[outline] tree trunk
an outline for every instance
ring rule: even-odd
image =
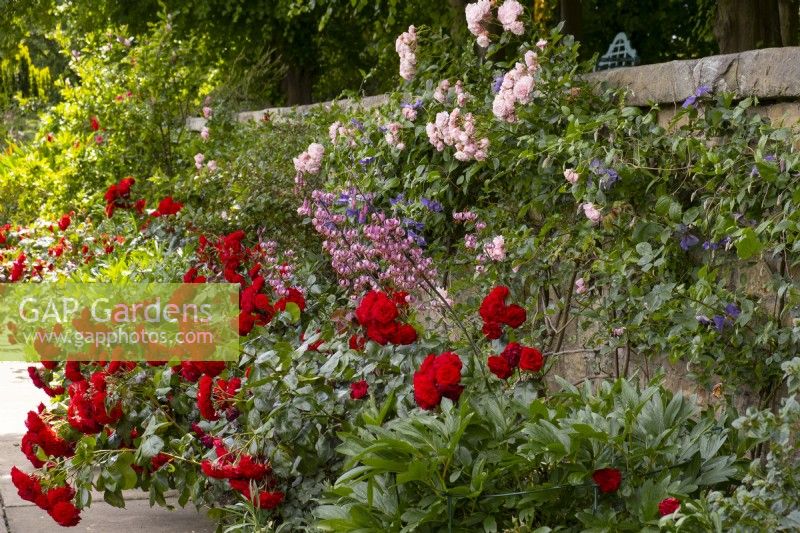
[[[780,23],[780,29],[781,41],[783,46],[797,46],[799,41],[800,21],[800,0],[778,0],[778,4]]]
[[[302,105],[312,103],[312,80],[311,71],[306,68],[295,66],[290,66],[287,70],[283,83],[288,105]]]
[[[576,40],[580,40],[582,36],[582,8],[580,0],[560,0],[560,20],[564,22],[563,33],[573,35]]]
[[[721,53],[733,53],[765,47],[779,46],[783,45],[782,34],[783,30],[782,17],[783,10],[786,10],[787,36],[791,29],[792,20],[797,21],[797,0],[718,0],[717,5],[717,11],[713,30],[719,46]],[[783,3],[791,4],[781,10],[778,5]],[[787,12],[794,8],[794,16],[790,17]],[[794,39],[798,38],[795,22]]]

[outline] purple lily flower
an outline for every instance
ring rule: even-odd
[[[376,157],[374,156],[369,156],[371,157],[366,157],[359,160],[359,163],[363,166],[365,166],[375,161]]]
[[[732,303],[728,303],[725,308],[725,311],[732,319],[736,320],[740,315],[741,311],[738,306]]]
[[[720,315],[715,315],[713,318],[714,325],[718,332],[722,332],[726,324],[727,320],[726,318]]]

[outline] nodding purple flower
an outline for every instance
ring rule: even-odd
[[[384,126],[379,126],[378,130],[382,133],[386,133],[388,131],[386,127]]]
[[[605,176],[600,182],[600,186],[605,190],[610,189],[619,179],[619,174],[615,170],[611,169],[605,169]]]
[[[423,103],[421,99],[417,99],[413,104],[405,103],[401,103],[400,107],[403,108],[408,108],[412,109],[417,110],[421,108]]]
[[[443,211],[443,207],[441,203],[435,200],[428,199],[424,197],[420,199],[420,203],[425,207],[431,211],[437,213]]]
[[[711,93],[711,87],[705,84],[700,86],[695,90],[694,96],[699,97],[701,97]]]
[[[681,239],[680,246],[684,251],[688,251],[692,247],[699,243],[699,238],[695,236],[690,233],[685,233]]]
[[[726,305],[725,310],[726,314],[730,316],[732,319],[736,320],[740,316],[741,312],[740,308],[734,303],[730,303]]]
[[[350,203],[350,195],[346,193],[342,192],[339,197],[336,201],[337,204],[342,205],[346,205]]]
[[[712,318],[715,328],[716,328],[718,332],[722,332],[728,320],[728,319],[720,315],[716,315]]]
[[[702,325],[712,325],[713,322],[705,315],[698,315],[694,318]]]
[[[721,248],[725,248],[730,241],[730,237],[727,236],[715,242],[713,241],[708,241],[708,240],[703,243],[703,249],[708,251],[712,251]]]
[[[354,118],[352,118],[350,122],[353,125],[358,129],[363,132],[365,128],[362,122]]]
[[[500,89],[501,89],[504,78],[504,77],[503,73],[494,78],[494,79],[492,87],[492,92],[496,94],[497,93],[499,93]]]
[[[366,157],[359,160],[359,162],[362,166],[366,166],[374,161],[375,161],[376,157],[374,156],[369,156],[371,157]]]
[[[406,203],[405,197],[403,193],[399,193],[395,198],[390,199],[390,204],[393,206],[399,203]]]
[[[424,237],[411,229],[406,229],[406,233],[417,245],[421,247],[425,247],[427,243]]]
[[[763,157],[763,159],[764,161],[769,162],[775,162],[777,161],[777,157],[776,156],[772,154],[769,154]]]
[[[425,226],[424,223],[416,221],[412,219],[408,218],[403,218],[402,222],[405,227],[410,230],[414,230],[419,232],[423,231]]]
[[[346,211],[346,216],[349,218],[355,218],[359,215],[360,211],[359,209],[351,208],[347,208]]]
[[[708,94],[710,94],[711,90],[710,86],[706,85],[701,85],[696,89],[694,93],[685,100],[682,105],[682,108],[686,108],[695,106],[697,99]]]
[[[616,170],[604,166],[599,159],[593,159],[589,165],[589,169],[598,176],[601,176],[600,183],[600,187],[605,190],[609,189],[621,178]]]

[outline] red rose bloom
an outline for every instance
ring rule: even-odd
[[[400,324],[389,339],[390,342],[397,345],[409,345],[414,343],[417,339],[417,332],[410,324]]]
[[[366,397],[368,389],[368,383],[364,380],[363,380],[349,384],[351,390],[350,395],[351,399],[357,400],[362,399]]]
[[[279,491],[272,492],[270,491],[260,491],[258,500],[253,504],[257,507],[264,509],[273,509],[279,505],[284,499],[284,494]]]
[[[80,521],[80,512],[75,505],[68,501],[62,501],[57,503],[48,510],[48,514],[60,525],[64,527],[69,527],[76,526]]]
[[[503,322],[512,328],[517,328],[523,324],[527,318],[525,309],[520,306],[515,304],[512,304],[505,308],[503,315]]]
[[[612,493],[618,490],[622,480],[621,472],[615,468],[603,468],[597,470],[592,474],[592,478],[597,485],[600,491],[604,493]]]
[[[93,131],[98,131],[100,127],[100,124],[98,119],[95,115],[90,118],[90,126]]]
[[[522,347],[519,364],[520,369],[533,372],[538,372],[543,367],[543,357],[540,351],[536,348]]]
[[[664,499],[659,503],[658,508],[659,514],[663,517],[675,513],[680,507],[680,500],[673,497],[669,497]]]
[[[201,415],[208,420],[216,420],[219,418],[213,405],[212,396],[213,378],[207,375],[203,375],[199,380],[197,394],[197,404]]]
[[[438,406],[443,396],[457,402],[464,388],[460,383],[462,363],[457,354],[450,352],[446,352],[438,356],[431,354],[425,359],[419,369],[414,375],[414,393],[416,402],[421,408],[429,410]]]
[[[288,289],[288,295],[282,298],[275,303],[275,309],[281,311],[285,311],[287,303],[291,302],[297,305],[301,312],[305,310],[306,306],[306,302],[302,293],[296,288],[293,287]]]
[[[355,351],[363,351],[366,345],[367,339],[363,337],[353,334],[350,338],[348,343],[350,348]]]
[[[516,304],[506,305],[505,301],[509,293],[509,289],[504,286],[497,286],[491,290],[487,296],[483,300],[479,309],[479,313],[484,323],[482,330],[487,339],[494,340],[502,337],[502,330],[501,326],[505,324],[513,328],[517,328],[523,324],[527,318],[525,309]]]
[[[498,339],[502,336],[502,332],[501,325],[495,322],[485,322],[482,328],[482,331],[488,340],[494,340]]]
[[[506,380],[513,374],[514,368],[509,363],[506,357],[494,355],[488,358],[488,364],[489,370],[499,378]]]
[[[167,216],[176,214],[182,209],[183,205],[182,203],[174,201],[171,196],[167,196],[159,202],[157,209],[150,216],[156,217]]]
[[[65,214],[61,218],[58,223],[58,226],[61,231],[65,231],[70,225],[71,223],[71,219],[69,215]]]
[[[429,373],[424,373],[416,372],[413,379],[415,400],[419,407],[426,410],[431,410],[438,406],[441,400],[441,395],[436,387],[433,375]]]

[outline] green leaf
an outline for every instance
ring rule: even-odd
[[[164,442],[162,438],[156,435],[149,435],[142,443],[139,448],[139,451],[142,457],[148,459],[153,457],[159,453],[164,447]]]
[[[742,236],[736,243],[737,254],[740,259],[745,260],[752,258],[761,252],[763,245],[758,238],[758,237],[752,228],[745,228],[742,232]]]

